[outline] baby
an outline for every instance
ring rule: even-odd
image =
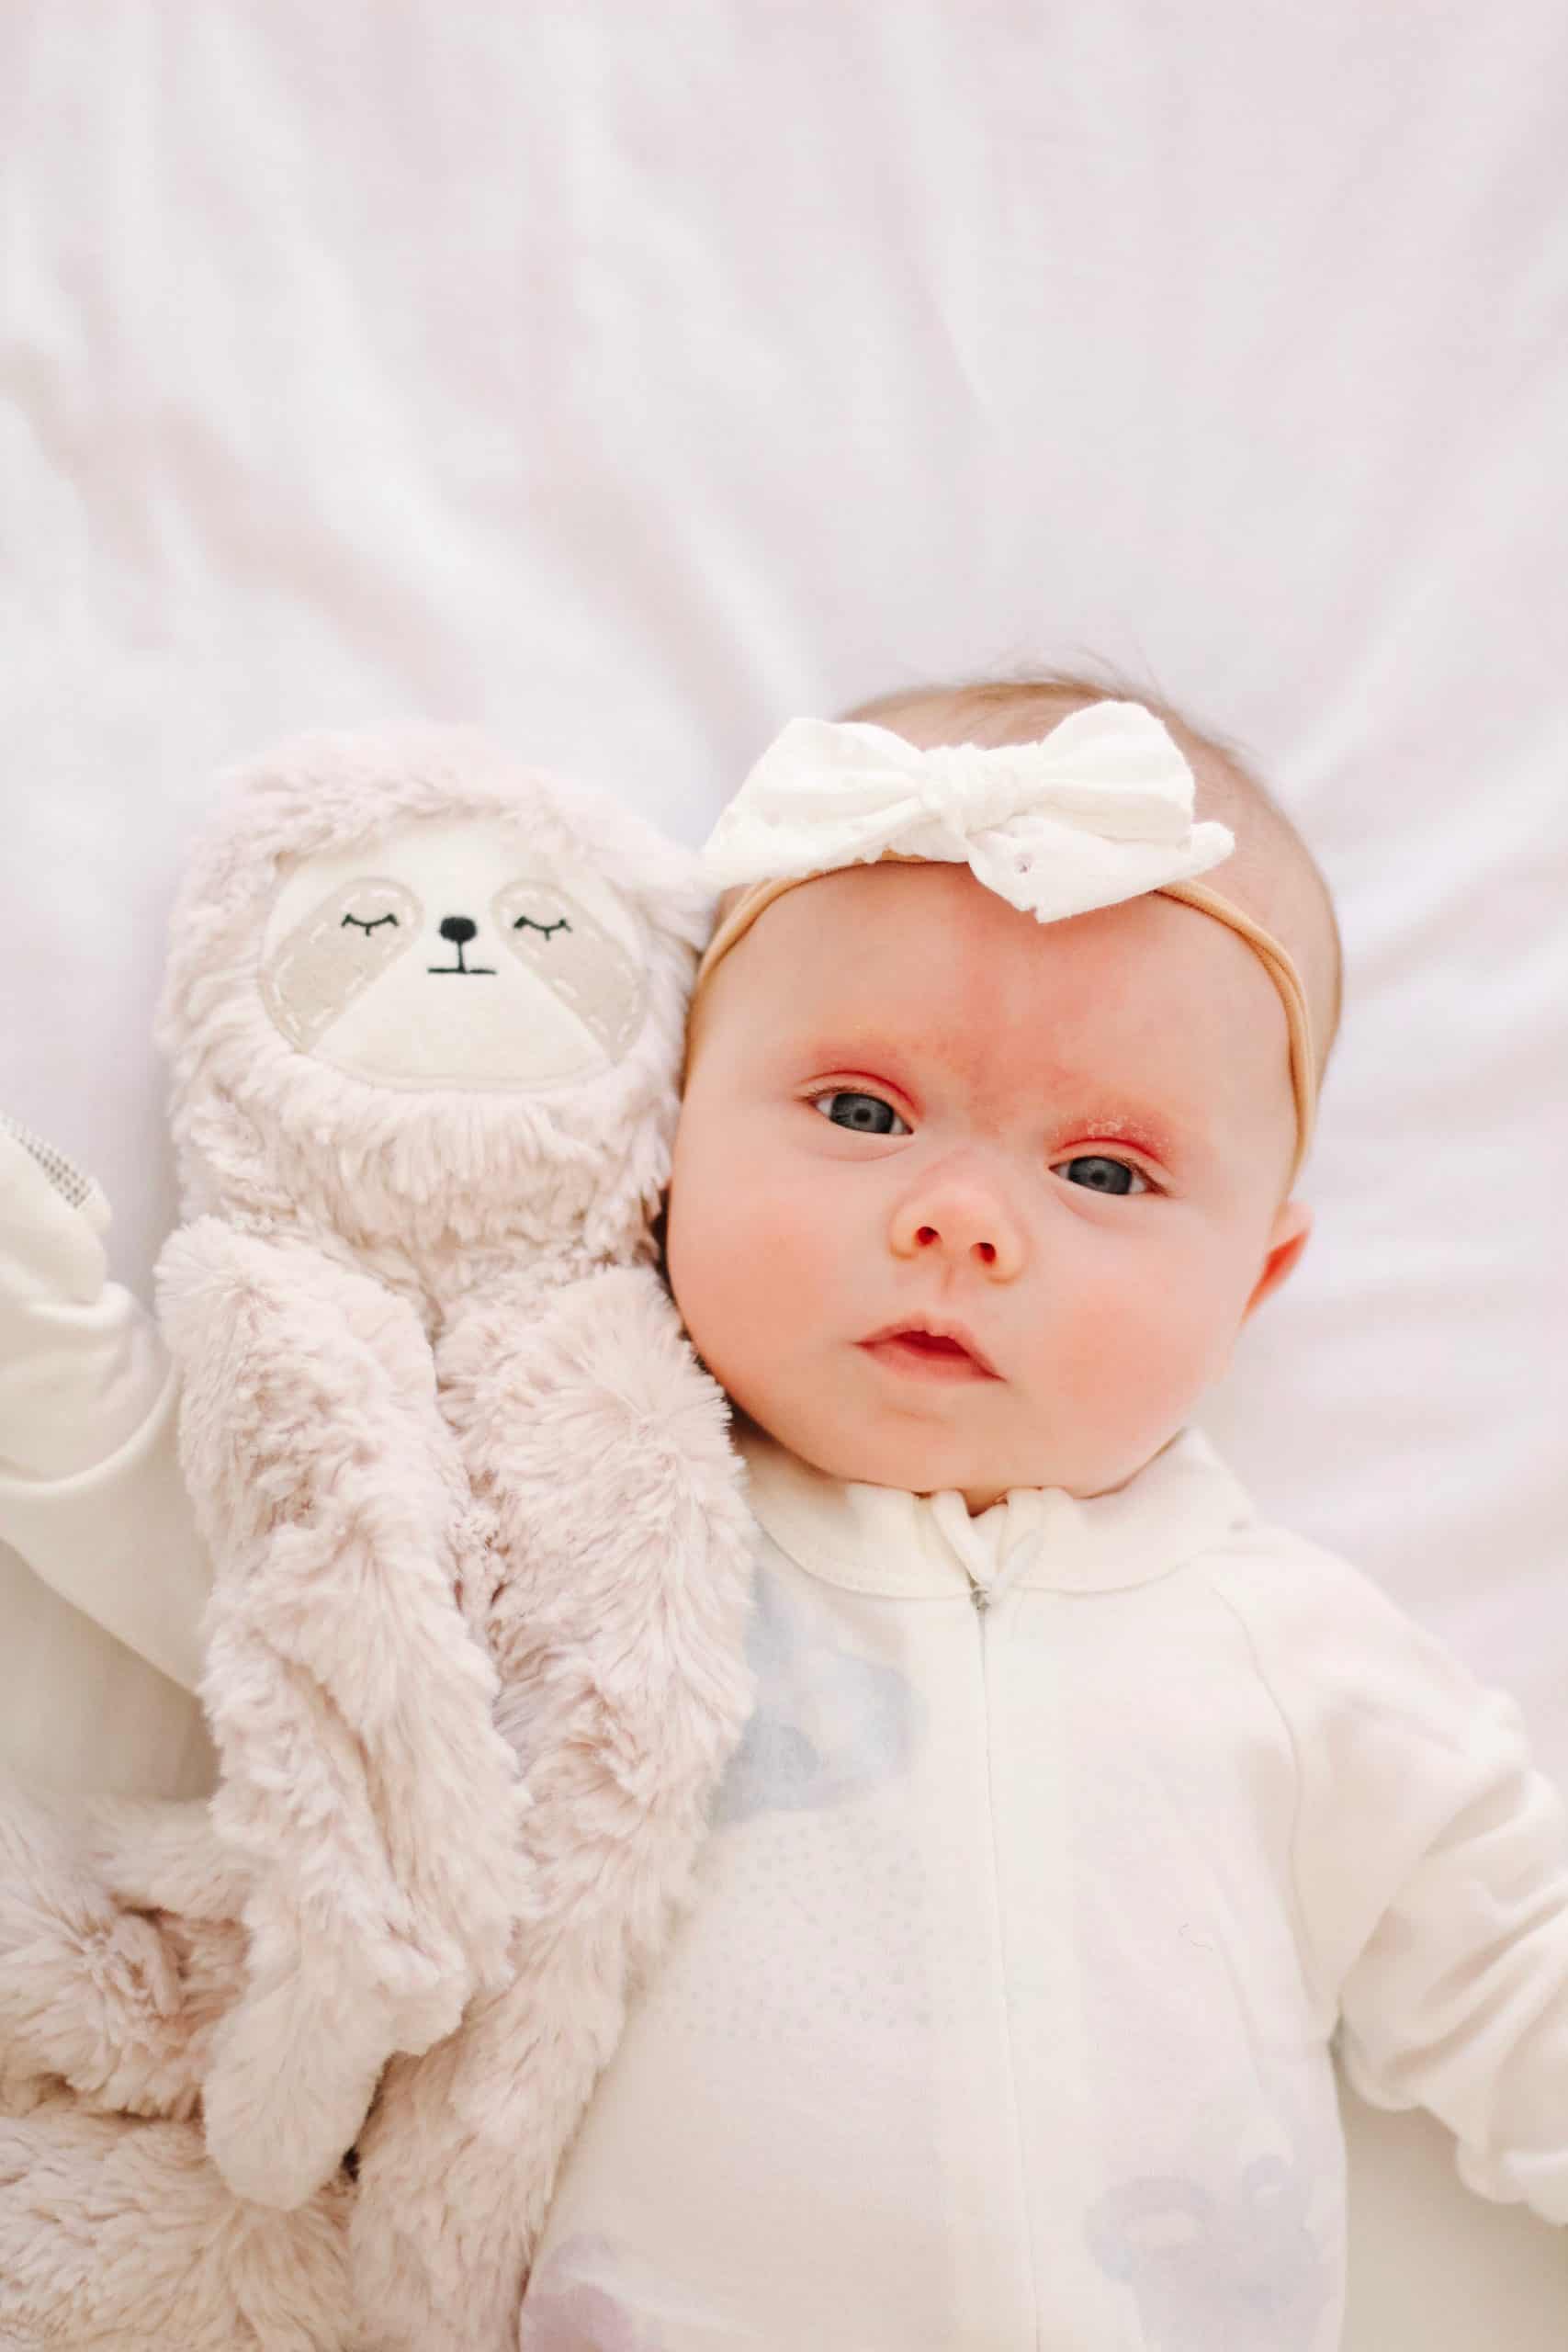
[[[1328,2048],[1337,2030],[1354,2082],[1384,2105],[1428,2104],[1454,2131],[1471,2185],[1568,2222],[1568,1879],[1557,1799],[1527,1763],[1515,1709],[1483,1691],[1349,1568],[1261,1523],[1190,1422],[1247,1318],[1298,1262],[1311,1220],[1293,1193],[1339,1003],[1337,935],[1324,884],[1289,823],[1232,755],[1175,719],[1077,682],[899,696],[838,728],[797,721],[762,759],[714,837],[718,879],[735,885],[698,980],[668,1219],[668,1274],[692,1339],[737,1406],[756,1530],[755,1711],[718,1792],[694,1904],[601,2081],[561,2177],[522,2314],[525,2352],[1334,2352],[1343,2303],[1343,2161]]]
[[[561,2180],[523,2316],[526,2352],[790,2352],[1059,2346],[1066,2352],[1331,2352],[1343,2305],[1343,2160],[1328,2053],[1337,2027],[1352,2078],[1376,2102],[1428,2105],[1453,2129],[1471,2185],[1568,2222],[1568,1883],[1556,1797],[1526,1763],[1517,1718],[1347,1566],[1267,1526],[1189,1422],[1250,1314],[1293,1270],[1311,1224],[1293,1191],[1339,1001],[1337,934],[1324,883],[1287,820],[1219,744],[1062,680],[895,697],[839,729],[797,723],[762,761],[714,838],[731,896],[699,979],[668,1219],[668,1271],[687,1329],[739,1409],[759,1540],[756,1713],[725,1783],[694,1910],[604,2075]],[[1200,824],[1158,814],[1191,769]]]

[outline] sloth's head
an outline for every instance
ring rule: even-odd
[[[707,910],[689,857],[607,798],[512,765],[468,730],[407,729],[378,734],[310,735],[239,774],[196,854],[177,907],[160,1034],[175,1069],[175,1116],[187,1208],[326,1225],[356,1246],[507,1242],[611,1255],[637,1243],[666,1177],[686,994]]]
[[[621,1062],[636,1040],[646,1009],[645,942],[633,906],[583,860],[556,856],[503,825],[471,817],[398,825],[379,840],[299,864],[276,892],[263,933],[258,979],[262,1001],[283,1037],[303,1056],[383,1088],[539,1093],[584,1080]]]

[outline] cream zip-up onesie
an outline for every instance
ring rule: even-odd
[[[524,2352],[1334,2352],[1343,2300],[1343,2156],[1327,2044],[1337,2025],[1357,2086],[1384,2105],[1429,2104],[1455,2132],[1470,2185],[1568,2222],[1568,1875],[1559,1799],[1527,1762],[1518,1718],[1352,1570],[1262,1524],[1201,1437],[1187,1432],[1120,1492],[1090,1500],[1021,1490],[972,1521],[961,1498],[833,1483],[759,1438],[746,1447],[761,1540],[752,1643],[759,1707],[721,1792],[694,1907],[630,2023],[567,2163],[524,2312]]]

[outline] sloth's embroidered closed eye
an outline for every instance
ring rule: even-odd
[[[567,918],[560,918],[550,923],[541,923],[525,915],[519,915],[512,924],[514,930],[531,929],[548,938],[560,930],[570,930],[571,926]]]
[[[367,933],[373,932],[386,923],[397,928],[398,919],[394,913],[387,912],[373,920],[360,919],[347,912],[344,915],[340,927],[353,926],[360,928]]]

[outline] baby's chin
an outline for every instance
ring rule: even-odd
[[[1085,1495],[1103,1490],[1089,1462],[1075,1463],[1066,1450],[1044,1441],[1025,1446],[979,1442],[970,1434],[932,1430],[929,1426],[911,1429],[850,1428],[816,1422],[812,1417],[773,1414],[768,1422],[740,1408],[742,1420],[820,1473],[841,1481],[884,1487],[919,1494],[962,1492],[972,1513],[987,1509],[1016,1488],[1057,1487]],[[1121,1484],[1130,1471],[1105,1479],[1105,1485]]]

